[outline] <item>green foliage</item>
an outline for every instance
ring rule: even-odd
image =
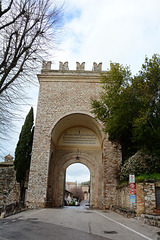
[[[89,185],[90,183],[90,179],[89,181],[83,182],[81,182],[81,185]]]
[[[98,119],[102,121],[105,127],[105,132],[109,134],[109,140],[120,143],[122,147],[122,152],[123,160],[127,159],[141,149],[148,152],[152,155],[155,154],[160,157],[160,151],[159,147],[160,143],[160,75],[160,56],[155,54],[151,59],[146,58],[141,70],[136,76],[132,76],[129,67],[111,63],[111,68],[106,75],[101,75],[101,81],[103,90],[100,94],[99,99],[92,99],[92,111]]]
[[[148,174],[144,174],[137,176],[135,176],[135,181],[136,183],[141,182],[141,183],[147,181],[147,180],[149,181],[153,181],[157,180],[155,181],[160,181],[160,173],[155,172],[155,173]],[[128,186],[129,182],[129,175],[127,180],[121,181],[120,186]]]
[[[30,168],[30,164],[32,148],[33,136],[33,129],[34,131],[33,124],[33,120],[34,122],[33,115],[33,108],[31,108],[27,116],[26,117],[24,124],[22,127],[21,132],[19,136],[19,140],[15,151],[15,159],[14,164],[16,172],[16,178],[18,182],[23,183],[24,183],[26,175],[26,171]]]
[[[135,177],[135,181],[138,182],[143,182],[147,180],[155,180],[160,181],[160,173],[153,173],[151,174],[147,175],[149,174],[145,174]]]
[[[124,67],[121,65],[112,63],[111,68],[107,75],[103,75],[101,79],[102,86],[103,90],[100,94],[99,100],[95,99],[92,99],[92,111],[98,119],[99,119],[104,123],[105,129],[104,129],[109,135],[109,140],[117,142],[121,144],[122,150],[123,158],[128,158],[128,155],[135,153],[134,148],[131,149],[131,133],[132,119],[135,114],[134,108],[130,108],[130,102],[133,102],[133,97],[131,93],[130,85],[132,80],[130,71],[128,67]]]
[[[131,157],[126,161],[125,162],[121,168],[120,179],[122,181],[128,180],[129,174],[133,173],[136,177],[144,174],[149,176],[150,174],[155,173],[159,173],[160,175],[160,158],[159,158],[155,155],[149,155],[146,153],[138,151],[136,154]]]
[[[154,55],[151,59],[145,58],[145,64],[142,65],[142,69],[139,73],[139,76],[134,78],[133,87],[137,92],[137,96],[140,100],[140,104],[138,117],[134,119],[133,126],[133,140],[137,142],[139,146],[143,147],[153,153],[154,151],[158,155],[160,155],[159,147],[160,141],[160,123],[159,125],[160,119],[160,59],[159,55]]]

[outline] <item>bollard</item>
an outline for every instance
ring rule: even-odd
[[[1,219],[4,219],[5,217],[5,212],[2,212],[1,215]]]

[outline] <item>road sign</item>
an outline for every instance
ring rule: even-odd
[[[130,203],[132,203],[133,217],[134,215],[134,205],[133,207],[134,203],[136,203],[135,188],[135,175],[133,174],[129,174],[129,178],[130,192]]]
[[[135,188],[135,184],[134,183],[130,183],[130,188],[134,188],[133,189]]]
[[[135,175],[133,174],[129,174],[129,183],[135,183]]]
[[[134,195],[130,195],[130,203],[136,203],[136,196]]]
[[[130,194],[133,195],[135,194],[135,189],[130,188],[132,189],[130,189]]]

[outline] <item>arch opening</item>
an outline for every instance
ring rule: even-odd
[[[85,165],[80,163],[73,163],[66,168],[65,177],[65,182],[64,201],[64,205],[67,206],[79,206],[82,202],[83,204],[84,205],[89,206],[90,198],[90,172],[89,168]]]

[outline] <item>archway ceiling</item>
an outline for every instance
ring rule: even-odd
[[[60,120],[58,122],[55,126],[52,131],[52,139],[55,145],[56,145],[62,133],[66,130],[70,128],[79,126],[88,128],[94,132],[97,136],[99,139],[101,143],[102,141],[102,134],[103,136],[102,130],[100,125],[94,118],[90,116],[85,114],[75,113],[76,114],[71,114],[64,117]]]

